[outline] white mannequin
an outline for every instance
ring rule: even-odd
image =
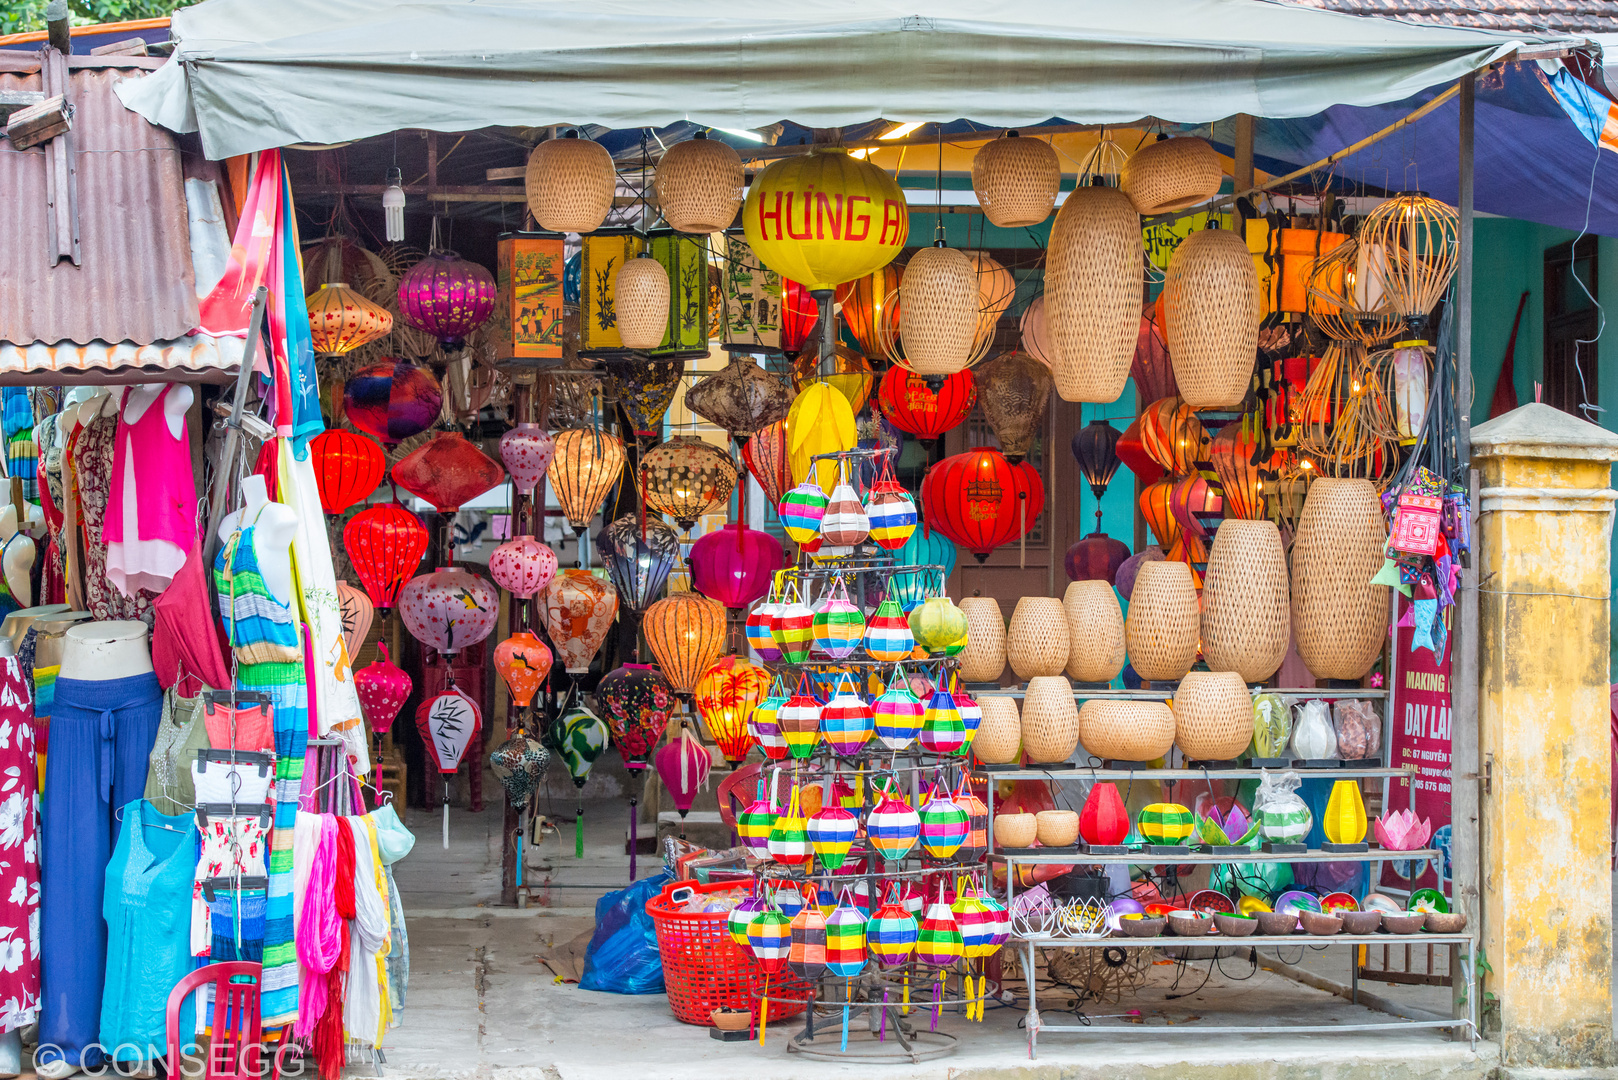
[[[76,408],[64,407],[63,413],[66,430],[62,432],[63,439],[79,426],[87,425],[102,415],[111,415],[117,405],[109,387],[94,387],[92,388],[76,388],[69,392],[69,400],[72,401],[72,395],[82,389],[89,389],[89,394],[81,399]]]
[[[293,583],[290,548],[299,520],[297,513],[288,505],[269,501],[264,476],[253,474],[241,481],[246,504],[243,510],[233,512],[220,523],[217,534],[222,543],[228,543],[231,536],[239,527],[254,526],[255,551],[265,585],[276,598],[284,603],[290,603],[293,595]]]
[[[68,611],[43,616],[35,622],[39,632],[36,644],[35,668],[58,666],[61,661],[65,640],[65,631],[76,623],[90,621],[92,617],[89,611]]]
[[[64,634],[60,677],[88,681],[105,681],[125,678],[153,672],[147,639],[148,629],[145,623],[137,621],[107,621],[86,623],[72,627]]]
[[[130,424],[138,422],[145,412],[170,384],[156,383],[124,387],[121,410],[124,422]],[[171,436],[176,439],[180,438],[186,416],[194,397],[191,387],[184,384],[173,384],[173,389],[166,399],[164,405],[165,418]]]
[[[68,604],[53,604],[23,609],[9,613],[0,625],[0,637],[8,639],[16,646],[21,645],[29,628],[40,618],[68,611]]]
[[[14,601],[24,608],[32,606],[33,602],[30,572],[36,557],[35,545],[31,541],[11,542],[18,532],[18,517],[15,505],[6,505],[0,511],[0,549],[0,568]]]

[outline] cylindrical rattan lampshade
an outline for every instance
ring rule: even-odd
[[[1181,398],[1194,409],[1236,408],[1247,394],[1255,364],[1261,310],[1257,275],[1251,254],[1241,236],[1226,230],[1201,230],[1190,235],[1172,254],[1166,276],[1164,296],[1169,352]]]
[[[617,437],[590,427],[579,427],[555,435],[555,456],[547,474],[562,510],[577,532],[593,518],[622,472],[626,456],[623,444]]]
[[[959,674],[961,679],[970,682],[998,682],[1007,663],[1007,640],[1006,625],[997,600],[991,597],[966,597],[960,602],[959,607],[967,619],[968,635],[966,646],[959,655]]]
[[[1029,680],[1022,710],[1022,744],[1030,763],[1050,763],[1066,761],[1078,745],[1078,714],[1072,689],[1066,678],[1059,676],[1037,676]]]
[[[623,345],[627,348],[645,351],[658,348],[666,334],[670,307],[671,287],[667,271],[658,260],[648,257],[637,257],[622,264],[616,277],[613,304]]]
[[[611,209],[617,181],[616,169],[610,153],[602,144],[578,137],[576,132],[570,132],[561,138],[548,140],[537,145],[529,157],[525,178],[526,195],[530,211],[542,229],[557,232],[589,233],[600,227]]]
[[[1065,847],[1075,843],[1079,834],[1079,814],[1071,810],[1047,810],[1036,813],[1036,836],[1042,847]]]
[[[985,144],[974,155],[972,166],[973,188],[985,215],[996,227],[1023,228],[1040,224],[1050,215],[1060,187],[1061,169],[1057,154],[1048,143],[1032,138],[1021,138],[1016,130],[1010,130],[1004,137]]]
[[[1126,657],[1123,613],[1112,585],[1107,580],[1086,580],[1069,583],[1062,604],[1068,629],[1069,651],[1065,671],[1075,681],[1099,683],[1110,682],[1123,668]]]
[[[1273,522],[1230,519],[1221,523],[1215,535],[1204,577],[1200,626],[1203,653],[1211,670],[1236,672],[1246,682],[1261,682],[1276,672],[1285,656],[1291,632],[1290,596],[1286,562],[1279,531]]]
[[[692,139],[672,145],[658,163],[654,179],[660,210],[670,226],[680,232],[709,234],[723,230],[731,225],[745,197],[745,171],[737,151],[724,143],[707,137],[705,132],[698,132]]]
[[[1217,154],[1208,142],[1195,136],[1162,140],[1147,146],[1130,156],[1121,168],[1120,185],[1140,214],[1149,216],[1182,210],[1213,197],[1219,190],[1223,177],[1223,170]]]
[[[1174,740],[1188,761],[1219,761],[1234,760],[1245,751],[1253,737],[1253,702],[1242,676],[1232,671],[1198,671],[1187,673],[1176,691],[1172,703],[1176,732]]]
[[[1065,401],[1111,403],[1119,397],[1128,378],[1139,335],[1143,262],[1140,219],[1124,193],[1112,188],[1087,187],[1072,191],[1054,220],[1048,251],[1048,271],[1044,304],[1045,332],[1053,347],[1047,356],[1057,394]]]
[[[1142,679],[1154,681],[1174,681],[1184,677],[1195,661],[1198,649],[1199,617],[1198,600],[1188,564],[1176,561],[1146,562],[1141,566],[1133,587],[1129,611],[1125,621],[1125,635],[1129,661]]]
[[[1041,676],[1056,676],[1062,674],[1067,664],[1069,652],[1068,626],[1061,602],[1054,598],[1026,596],[1019,599],[1009,625],[1006,650],[1008,660],[1019,679],[1028,680]]]
[[[908,367],[923,376],[947,376],[965,368],[971,359],[979,322],[980,292],[975,265],[963,251],[939,246],[920,249],[907,263],[901,279],[900,334]]]
[[[1153,701],[1115,701],[1091,699],[1079,711],[1079,739],[1089,755],[1106,760],[1135,761],[1152,761],[1166,754],[1173,745],[1175,733],[1174,716],[1165,703]]]
[[[972,752],[979,762],[986,764],[1004,764],[1016,761],[1021,747],[1021,720],[1016,699],[997,695],[985,695],[977,699],[983,715],[971,744]]]
[[[1292,623],[1298,654],[1316,678],[1360,679],[1373,664],[1384,645],[1388,612],[1388,586],[1368,584],[1383,563],[1386,534],[1380,501],[1373,485],[1367,480],[1320,477],[1309,487],[1292,552]]]

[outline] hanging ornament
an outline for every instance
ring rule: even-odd
[[[820,728],[823,738],[834,754],[847,758],[855,756],[870,739],[874,731],[874,723],[872,709],[857,692],[851,676],[845,672],[839,676],[835,693],[823,708],[820,715]]]
[[[901,277],[902,306],[898,328],[904,345],[903,367],[934,380],[959,372],[971,364],[979,330],[982,301],[976,264],[967,253],[947,247],[942,239],[910,256]]]
[[[588,672],[591,661],[601,647],[618,610],[618,594],[612,585],[584,570],[573,568],[557,573],[542,593],[544,601],[541,611],[546,630],[568,674],[583,674]]]
[[[1045,499],[1043,478],[1031,464],[1025,461],[1013,465],[997,450],[982,447],[944,459],[928,471],[921,490],[925,519],[929,527],[971,550],[981,565],[996,548],[1028,535],[1043,510]]]
[[[327,429],[309,443],[322,510],[328,514],[340,514],[372,494],[379,484],[386,470],[385,454],[375,440],[356,433],[340,429]]]
[[[962,935],[949,906],[944,900],[943,885],[940,881],[937,900],[929,905],[920,924],[915,955],[917,962],[923,965],[944,969],[953,967],[962,957]]]
[[[559,504],[577,534],[593,519],[622,472],[626,456],[623,444],[617,437],[593,427],[578,427],[561,432],[555,437],[556,453],[549,476]]]
[[[538,789],[551,757],[550,751],[539,742],[522,734],[512,736],[489,754],[489,766],[506,791],[508,800],[513,807],[520,810],[525,807],[534,791]]]
[[[947,580],[954,570],[958,556],[956,545],[941,533],[916,528],[895,555],[895,565],[903,567],[917,567],[938,566],[939,572],[896,575],[891,579],[890,590],[903,608],[910,610],[927,598],[929,582]]]
[[[1142,489],[1138,502],[1141,515],[1151,532],[1166,552],[1180,541],[1181,528],[1178,521],[1174,516],[1171,503],[1175,482],[1174,478],[1166,478]]]
[[[392,477],[398,486],[429,503],[441,514],[454,514],[465,503],[502,483],[505,478],[504,470],[458,431],[443,431],[393,465]]]
[[[820,356],[821,329],[816,325],[810,331],[792,368],[792,386],[795,394],[818,382],[829,385],[846,399],[853,413],[858,414],[864,406],[876,381],[875,371],[869,359],[840,342],[835,343],[832,355],[828,361]]]
[[[1194,536],[1204,539],[1211,537],[1213,530],[1208,526],[1222,518],[1222,501],[1216,489],[1199,474],[1194,473],[1176,480],[1169,498],[1170,509],[1181,528],[1181,536]]]
[[[490,575],[496,583],[520,600],[527,600],[547,587],[558,569],[558,560],[553,550],[529,534],[514,538],[496,547],[490,555],[488,564]]]
[[[745,631],[748,644],[759,657],[767,663],[773,663],[780,659],[780,651],[774,640],[772,631],[773,619],[781,606],[781,572],[777,571],[767,593],[764,603],[756,605],[746,618]]]
[[[911,690],[900,669],[889,683],[886,689],[872,705],[875,734],[885,746],[896,753],[904,750],[917,738],[923,723],[924,709],[921,701]]]
[[[773,576],[786,562],[785,554],[778,540],[768,533],[733,522],[720,529],[707,532],[692,545],[690,559],[692,585],[696,591],[731,609],[745,608],[767,593]]]
[[[707,668],[693,689],[693,701],[710,735],[729,764],[734,768],[744,759],[755,740],[750,728],[754,712],[769,693],[771,678],[767,670],[742,657],[726,655]]]
[[[685,404],[690,411],[727,431],[737,442],[745,442],[762,428],[786,418],[794,395],[782,379],[762,368],[752,356],[738,353],[722,371],[704,377],[685,392]]]
[[[475,329],[489,319],[494,311],[497,289],[493,275],[481,265],[461,258],[454,251],[431,251],[427,256],[401,276],[397,294],[400,316],[409,325],[433,337],[444,347],[456,347]]]
[[[781,653],[781,660],[788,664],[801,664],[807,657],[813,642],[813,627],[814,611],[800,600],[797,582],[789,582],[786,594],[772,622],[772,636]]]
[[[1120,461],[1132,471],[1141,485],[1146,486],[1165,476],[1165,470],[1146,450],[1141,420],[1138,416],[1126,428],[1116,443],[1116,451]]]
[[[919,741],[924,752],[942,755],[956,754],[966,745],[965,725],[962,720],[952,692],[941,684],[935,689],[925,709]]]
[[[574,699],[573,704],[562,711],[553,725],[554,740],[558,748],[558,754],[566,767],[576,788],[582,788],[594,763],[607,748],[610,733],[607,725],[578,699]]]
[[[1043,310],[1044,359],[1050,362],[1055,390],[1064,401],[1108,403],[1118,400],[1128,379],[1138,331],[1144,258],[1140,217],[1125,195],[1114,188],[1082,187],[1071,192],[1058,213],[1050,233]]]
[[[884,597],[869,622],[865,640],[866,650],[872,659],[882,662],[896,662],[909,658],[916,644],[908,620],[895,597],[891,594]]]
[[[489,581],[452,565],[412,579],[399,591],[399,608],[406,627],[415,638],[449,657],[486,638],[492,631],[498,616],[499,593]]]
[[[368,637],[374,617],[374,606],[367,595],[344,580],[335,582],[341,616],[344,645],[351,661],[358,656]]]
[[[900,429],[930,443],[963,422],[970,413],[978,397],[977,381],[971,371],[959,371],[943,378],[935,390],[924,377],[895,365],[883,377],[877,400],[881,412]]]
[[[654,180],[659,209],[672,228],[684,233],[709,234],[723,231],[732,224],[745,196],[746,177],[741,158],[733,148],[716,139],[710,139],[705,131],[697,131],[691,139],[668,146],[657,164]]]
[[[861,610],[850,601],[845,584],[840,577],[825,592],[820,605],[815,609],[811,623],[814,649],[831,659],[843,659],[851,655],[859,646],[865,634],[866,624]]]
[[[711,759],[706,749],[692,736],[688,727],[682,723],[680,734],[656,752],[654,763],[659,777],[670,794],[682,822],[681,832],[683,836],[683,822],[698,792],[705,784],[711,768]]]
[[[844,326],[858,343],[862,352],[868,356],[875,356],[882,352],[884,340],[898,341],[900,272],[890,264],[875,271],[839,285],[836,292],[836,300],[840,307]]]
[[[734,462],[728,454],[698,436],[685,435],[674,437],[646,452],[640,463],[640,485],[649,510],[671,516],[685,530],[691,529],[701,515],[726,506],[738,477]]]
[[[984,364],[976,376],[983,413],[1008,461],[1015,465],[1025,459],[1036,436],[1043,428],[1047,414],[1052,384],[1050,372],[1046,366],[1022,353],[1010,352]]]
[[[1056,152],[1050,143],[1033,138],[1020,138],[1017,130],[1011,129],[1002,137],[986,143],[975,152],[972,163],[973,189],[985,215],[992,224],[1004,228],[1028,228],[1043,223],[1053,210],[1061,183],[1061,166]]]
[[[839,453],[852,449],[856,444],[858,436],[853,413],[846,398],[826,383],[816,383],[804,389],[795,400],[787,421],[793,478],[800,484],[811,481],[825,493],[829,493],[838,478],[838,463],[834,460],[820,460],[811,467],[811,462],[820,455]]]
[[[661,435],[663,420],[683,379],[684,361],[677,359],[652,359],[636,356],[622,356],[605,359],[602,363],[607,373],[606,386],[607,395],[622,404],[637,438],[645,440],[656,439]],[[630,261],[631,266],[642,264],[659,265],[649,258]],[[667,312],[666,299],[662,311]]]
[[[904,802],[887,793],[869,812],[866,819],[867,840],[873,850],[883,859],[890,862],[896,862],[906,857],[920,838],[920,819],[916,811]]]
[[[617,186],[616,168],[610,152],[601,144],[579,137],[577,130],[570,130],[560,137],[539,142],[530,154],[525,171],[525,191],[528,206],[540,228],[552,232],[590,233],[601,226],[611,209]]]
[[[810,333],[815,327],[819,319],[818,303],[805,286],[789,278],[783,278],[780,314],[780,346],[784,353],[797,354],[802,351]]]
[[[532,423],[519,423],[502,435],[499,446],[501,460],[512,478],[517,494],[532,495],[538,482],[547,472],[555,456],[555,440],[540,425]]]
[[[778,811],[767,799],[759,799],[747,805],[737,817],[737,835],[745,846],[761,854],[767,851],[768,838]],[[760,908],[756,906],[750,910],[756,911]],[[750,902],[744,899],[743,904]]]
[[[430,428],[442,412],[443,396],[437,380],[426,370],[404,361],[390,359],[362,368],[350,377],[344,387],[344,415],[347,420],[366,433],[391,446]]]
[[[1247,520],[1262,520],[1266,516],[1260,467],[1252,462],[1258,446],[1257,433],[1249,429],[1248,419],[1244,417],[1222,427],[1209,445],[1209,456],[1224,493],[1223,504],[1228,517]]]
[[[393,315],[385,309],[345,283],[323,284],[306,298],[310,326],[312,350],[318,355],[337,356],[345,355],[362,346],[387,336],[393,330]]]
[[[786,810],[777,816],[770,834],[767,847],[769,854],[777,863],[788,867],[806,865],[813,856],[807,833],[806,822],[801,810],[800,789],[794,786]]]
[[[380,735],[387,732],[412,691],[412,682],[407,673],[391,662],[386,644],[379,641],[377,647],[381,658],[354,673],[355,686],[365,717],[373,732]]]
[[[987,807],[984,802],[971,792],[964,781],[953,797],[955,802],[968,813],[968,830],[966,838],[957,857],[963,862],[976,862],[987,849],[989,824]]]
[[[918,925],[913,915],[901,904],[889,901],[875,911],[868,922],[866,932],[867,948],[883,967],[895,967],[907,963],[914,952],[919,934]]]
[[[884,267],[903,251],[908,235],[908,212],[903,192],[889,173],[869,161],[853,158],[843,147],[813,146],[808,153],[778,159],[757,175],[750,187],[742,213],[747,243],[768,268],[813,290],[829,289]],[[803,220],[812,200],[824,207],[843,207],[831,211],[832,225],[818,240],[795,239],[794,222]]]
[[[801,676],[796,690],[776,712],[775,719],[791,757],[801,760],[811,757],[820,734],[820,722],[823,706],[811,693],[807,674]]]
[[[663,672],[677,693],[689,694],[703,673],[718,659],[725,645],[727,625],[725,609],[720,603],[695,593],[685,592],[674,594],[651,605],[646,611],[642,625],[646,639]]]
[[[938,859],[946,859],[956,854],[966,839],[969,831],[969,816],[967,810],[953,800],[942,786],[936,786],[919,813],[921,845],[928,855]]]
[[[553,663],[553,658],[550,649],[530,631],[524,630],[515,633],[497,645],[493,652],[494,665],[510,692],[513,704],[524,708],[530,705],[534,695],[547,679]]]
[[[777,506],[793,484],[786,421],[782,419],[766,425],[742,445],[741,454],[748,470],[758,482],[771,506]]]
[[[652,665],[624,664],[601,678],[596,691],[598,705],[625,760],[635,767],[643,767],[661,739],[677,703],[673,689],[661,673]]]
[[[679,533],[658,517],[648,515],[643,523],[640,514],[632,512],[607,523],[596,537],[595,544],[622,602],[633,612],[640,613],[661,593],[671,570],[680,557]]]
[[[851,812],[838,806],[825,806],[807,819],[806,830],[811,846],[821,866],[827,870],[835,871],[842,867],[858,831],[859,819]],[[860,961],[863,967],[863,948]]]
[[[847,478],[845,464],[844,477],[832,491],[820,528],[823,541],[831,547],[823,554],[830,555],[850,553],[869,536],[870,524],[863,505]]]
[[[806,481],[791,489],[782,499],[778,511],[785,533],[794,543],[803,546],[813,543],[817,548],[820,535],[820,530],[829,502],[825,492],[815,483]]]
[[[789,699],[778,684],[771,687],[770,695],[760,702],[748,722],[749,732],[766,758],[773,761],[784,760],[788,755],[785,739],[778,722],[778,711]]]
[[[468,746],[472,743],[481,727],[481,714],[475,702],[462,692],[452,689],[422,703],[416,713],[417,727],[437,769],[446,778],[455,773]],[[443,846],[447,851],[449,844],[449,785],[447,779],[441,784],[444,799]]]
[[[919,514],[910,493],[898,483],[892,472],[891,459],[885,459],[877,478],[868,491],[866,502],[866,512],[870,526],[870,539],[880,547],[889,551],[898,551],[904,547],[916,530]]]

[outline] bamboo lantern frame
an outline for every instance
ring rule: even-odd
[[[1252,699],[1241,675],[1232,671],[1189,672],[1177,688],[1172,703],[1176,730],[1175,741],[1188,760],[1211,761],[1232,761],[1244,752],[1253,739],[1253,714]]]
[[[1381,371],[1359,342],[1331,342],[1300,397],[1299,453],[1307,457],[1320,475],[1342,478],[1365,478],[1383,487],[1397,467],[1397,420],[1386,392],[1390,376]]]
[[[1090,699],[1079,710],[1079,739],[1089,755],[1108,761],[1151,761],[1166,754],[1173,745],[1176,730],[1173,713],[1165,703],[1156,701],[1118,701]]]
[[[1393,339],[1404,331],[1403,319],[1386,310],[1366,311],[1358,307],[1355,302],[1360,246],[1357,238],[1352,238],[1316,260],[1307,287],[1306,313],[1325,335],[1336,341],[1360,343],[1368,348]]]
[[[1101,186],[1115,188],[1120,187],[1122,174],[1130,155],[1123,147],[1103,132],[1102,137],[1087,155],[1078,172],[1077,186]]]
[[[1380,278],[1385,304],[1414,327],[1424,321],[1445,293],[1460,263],[1459,213],[1448,205],[1424,195],[1406,194],[1385,201],[1367,215],[1358,234],[1358,241],[1383,255],[1369,263]]]
[[[1048,597],[1024,596],[1019,599],[1011,618],[1006,641],[1007,658],[1018,678],[1025,681],[1036,677],[1062,675],[1068,662],[1070,650],[1068,623],[1060,600]]]
[[[1187,563],[1171,560],[1148,562],[1141,566],[1131,594],[1130,607],[1125,620],[1126,645],[1130,660],[1141,679],[1151,681],[1178,681],[1189,671],[1197,657],[1200,617],[1197,594],[1190,567]]]
[[[1022,746],[1030,763],[1055,763],[1067,761],[1079,744],[1078,711],[1071,686],[1066,678],[1059,675],[1041,675],[1029,679],[1022,706]]]

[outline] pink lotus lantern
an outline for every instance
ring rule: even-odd
[[[559,563],[554,551],[531,535],[517,536],[494,549],[489,558],[489,572],[495,582],[518,599],[528,599],[547,587],[555,575]]]
[[[401,277],[398,289],[399,314],[410,325],[432,336],[444,345],[458,345],[474,329],[487,320],[494,310],[497,288],[493,275],[481,265],[462,259],[453,251],[433,251]]]
[[[398,605],[407,629],[419,640],[445,655],[451,655],[488,637],[495,625],[498,614],[498,592],[491,583],[459,567],[440,567],[434,572],[413,578],[399,592]]]
[[[732,609],[745,607],[764,596],[768,590],[773,576],[785,563],[784,551],[779,541],[766,532],[749,528],[739,523],[732,523],[698,538],[691,550],[692,585],[696,591]]]
[[[1374,829],[1378,844],[1385,849],[1399,851],[1410,851],[1424,848],[1431,840],[1432,828],[1430,819],[1418,819],[1413,811],[1406,807],[1374,820]]]
[[[505,433],[500,440],[499,449],[501,460],[510,474],[519,493],[532,494],[538,482],[545,474],[554,458],[555,452],[555,440],[539,424],[521,423]]]
[[[692,734],[688,725],[683,722],[679,736],[658,750],[653,761],[659,776],[671,795],[682,822],[690,808],[698,791],[706,781],[711,765],[711,758],[706,749]]]
[[[375,733],[382,734],[387,732],[411,693],[412,681],[406,672],[391,662],[387,646],[379,641],[380,659],[354,673],[355,687],[366,719]]]
[[[1211,535],[1207,522],[1211,519],[1216,519],[1222,514],[1222,500],[1213,487],[1199,474],[1193,473],[1177,481],[1169,497],[1169,507],[1174,518],[1188,535],[1205,538]]]

